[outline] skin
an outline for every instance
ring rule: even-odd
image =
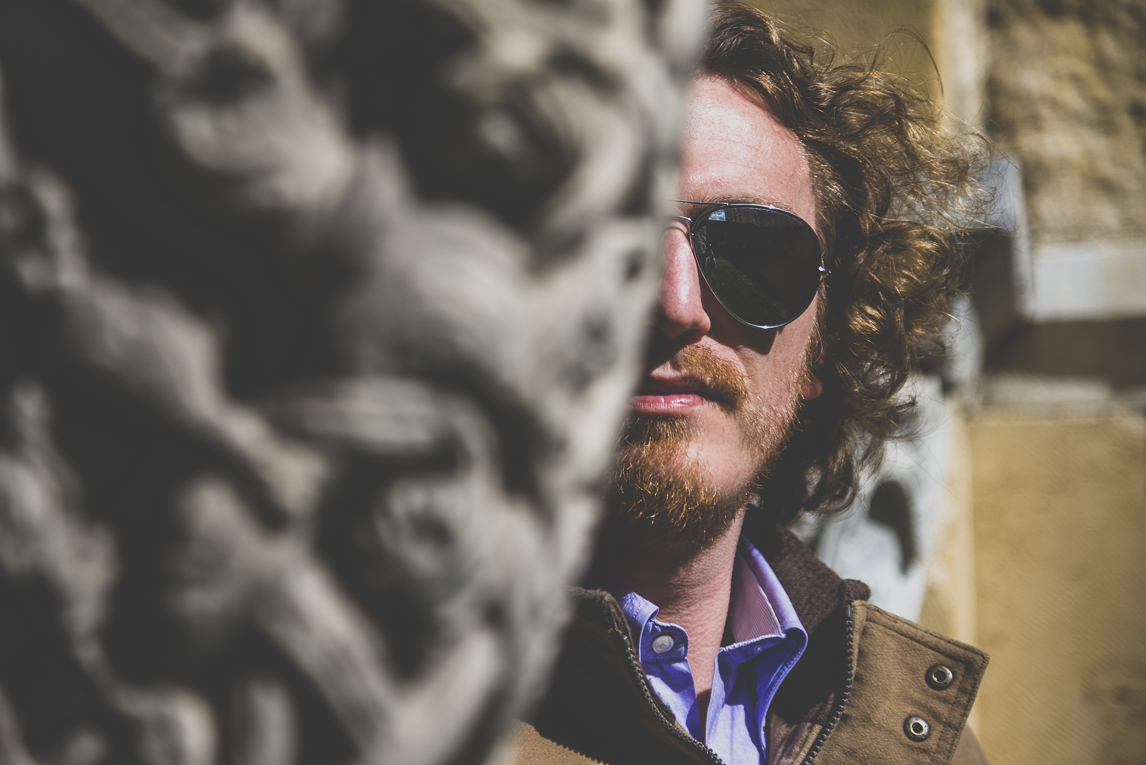
[[[822,392],[822,384],[814,375],[803,384],[798,377],[814,335],[818,297],[798,319],[778,330],[760,330],[740,324],[719,305],[699,275],[684,224],[670,226],[663,242],[664,277],[655,314],[652,364],[631,403],[632,411],[687,418],[696,432],[666,469],[701,469],[716,487],[731,494],[754,480],[763,462],[760,450],[744,443],[735,414],[714,402],[699,383],[683,374],[672,358],[682,347],[696,343],[745,373],[751,398],[769,411],[797,397],[810,401]],[[676,198],[709,202],[750,202],[774,205],[795,213],[814,226],[816,209],[810,170],[799,140],[748,94],[721,79],[701,78],[694,82],[687,96],[680,172]],[[732,575],[744,514],[743,507],[725,533],[686,562],[669,564],[648,553],[638,553],[613,568],[614,579],[660,606],[659,621],[680,624],[689,634],[689,658],[702,721],[706,713],[714,663],[728,614]],[[684,204],[677,212],[688,217],[698,210]]]

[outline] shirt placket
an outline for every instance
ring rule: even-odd
[[[703,732],[699,730],[699,715],[696,706],[696,697],[688,655],[688,642],[686,633],[677,625],[663,624],[650,618],[642,631],[641,650],[641,662],[654,688],[671,709],[678,721],[684,720],[684,726],[694,737],[703,740]]]

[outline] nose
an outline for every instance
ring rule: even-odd
[[[694,258],[688,236],[687,224],[683,221],[673,219],[666,229],[662,239],[663,274],[655,317],[653,324],[671,339],[684,338],[690,333],[702,336],[708,333],[711,327],[711,319],[704,305],[701,277]]]

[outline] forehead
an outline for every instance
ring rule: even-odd
[[[687,94],[682,140],[682,159],[678,181],[677,198],[713,202],[753,202],[774,205],[795,213],[815,227],[815,201],[809,167],[803,148],[796,136],[778,121],[757,101],[745,95],[740,89],[721,79],[707,77],[694,80]]]

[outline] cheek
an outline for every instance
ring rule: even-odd
[[[819,313],[821,296],[817,295],[802,315],[781,330],[775,344],[777,350],[787,365],[793,365],[802,370],[816,359],[813,354],[818,354],[820,348],[819,339]]]
[[[768,407],[795,397],[803,397],[806,382],[804,373],[809,363],[809,349],[813,339],[814,322],[808,326],[798,326],[795,322],[778,333],[766,354],[751,353],[745,360],[746,368],[756,390],[759,400]]]

